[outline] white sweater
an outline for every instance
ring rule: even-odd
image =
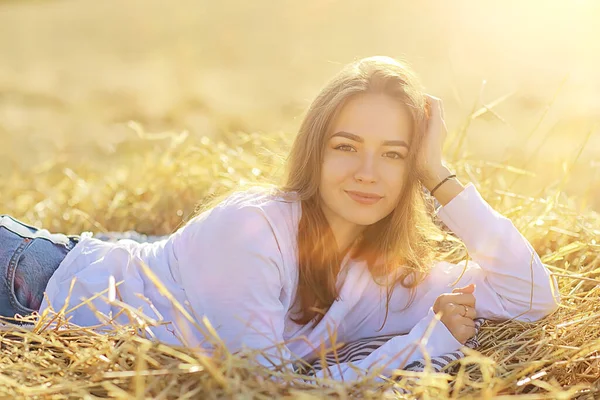
[[[47,285],[47,296],[54,309],[59,311],[69,294],[71,279],[76,278],[67,310],[96,293],[107,289],[111,274],[117,283],[117,298],[150,317],[173,322],[149,329],[149,334],[166,343],[211,348],[198,326],[204,330],[203,317],[208,319],[230,351],[271,348],[268,352],[275,364],[298,357],[306,359],[314,356],[322,344],[331,345],[330,333],[337,332],[336,343],[389,334],[400,334],[362,360],[351,364],[361,369],[388,365],[380,372],[385,374],[423,356],[422,349],[432,357],[456,350],[462,346],[441,322],[434,318],[432,307],[439,294],[453,291],[451,285],[462,273],[465,264],[436,263],[428,277],[417,289],[413,304],[402,312],[409,298],[409,290],[398,285],[394,290],[385,327],[379,331],[385,315],[385,289],[374,282],[364,263],[345,259],[337,283],[340,294],[317,327],[296,325],[290,318],[297,287],[298,273],[296,236],[301,210],[299,201],[288,202],[253,190],[232,195],[217,207],[196,217],[168,238],[160,242],[139,244],[128,239],[109,244],[87,236],[67,255]],[[477,317],[495,320],[514,319],[533,322],[555,311],[559,299],[557,285],[531,246],[510,221],[492,209],[482,198],[474,186],[470,183],[458,196],[438,211],[439,217],[466,245],[472,260],[468,262],[468,268],[454,287],[476,283],[475,293]],[[140,260],[147,264],[176,300],[190,312],[196,327],[162,295],[140,266]],[[100,323],[94,311],[85,304],[69,313],[72,323],[88,326]],[[95,309],[107,316],[117,314],[121,307],[108,301],[107,294],[92,300]],[[352,380],[362,375],[346,363],[331,369],[334,379]],[[124,313],[115,319],[123,324],[130,321]],[[430,324],[432,329],[427,340],[422,340]],[[260,363],[271,365],[268,358],[259,358]],[[39,312],[49,306],[45,299]],[[277,351],[272,345],[285,342]]]

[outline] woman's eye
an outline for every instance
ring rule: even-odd
[[[385,156],[394,159],[402,159],[405,157],[400,154],[401,153],[395,152],[389,152],[385,153]]]
[[[343,144],[335,147],[336,150],[347,151],[355,151],[355,150],[352,146]]]

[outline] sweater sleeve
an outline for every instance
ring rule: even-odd
[[[463,261],[458,266],[461,271],[467,266],[467,270],[457,286],[463,286],[473,282],[479,287],[475,291],[477,315],[479,317],[496,320],[514,319],[527,322],[537,321],[556,310],[560,301],[560,297],[556,279],[552,277],[527,239],[516,229],[511,220],[496,212],[481,196],[471,182],[454,200],[439,210],[438,214],[441,219],[465,244],[473,262],[469,269],[468,262]],[[446,263],[438,269],[444,271],[453,269],[452,264]]]
[[[407,332],[418,320],[418,315],[424,315],[440,294],[451,292],[453,288],[475,283],[476,312],[478,318],[497,320],[515,319],[521,321],[536,321],[557,310],[560,299],[557,283],[525,237],[518,231],[510,220],[492,209],[472,184],[468,184],[463,191],[438,211],[438,216],[466,245],[471,260],[456,264],[441,262],[434,265],[428,276],[416,289],[414,300],[410,307],[406,308],[409,291],[399,285],[395,287],[391,297],[389,313],[384,328],[379,330],[385,318],[385,290],[373,282],[362,294],[361,305],[355,308],[352,320],[356,321],[355,328],[350,336],[350,341],[364,337]]]

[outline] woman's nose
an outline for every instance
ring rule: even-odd
[[[355,179],[360,182],[371,183],[377,180],[375,164],[373,156],[365,156],[361,158],[361,159],[359,164],[356,169],[355,174]]]

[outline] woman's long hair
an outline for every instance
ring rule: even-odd
[[[329,132],[338,113],[349,99],[361,93],[382,93],[400,101],[408,107],[412,116],[414,130],[412,134],[404,187],[396,207],[389,215],[376,223],[367,227],[352,248],[349,255],[352,259],[366,262],[375,282],[386,287],[386,314],[381,330],[387,319],[392,291],[397,283],[412,290],[408,307],[414,298],[414,289],[422,280],[431,264],[434,245],[431,234],[440,233],[429,216],[423,191],[420,181],[423,172],[417,168],[417,155],[421,150],[427,121],[426,100],[419,82],[407,66],[390,57],[377,56],[362,59],[346,66],[321,91],[308,109],[289,154],[286,179],[281,189],[285,192],[295,192],[301,202],[302,214],[298,229],[299,284],[295,302],[298,317],[292,320],[303,325],[312,321],[316,325],[339,295],[335,285],[344,255],[339,252],[334,236],[321,208],[319,188],[323,156]]]

